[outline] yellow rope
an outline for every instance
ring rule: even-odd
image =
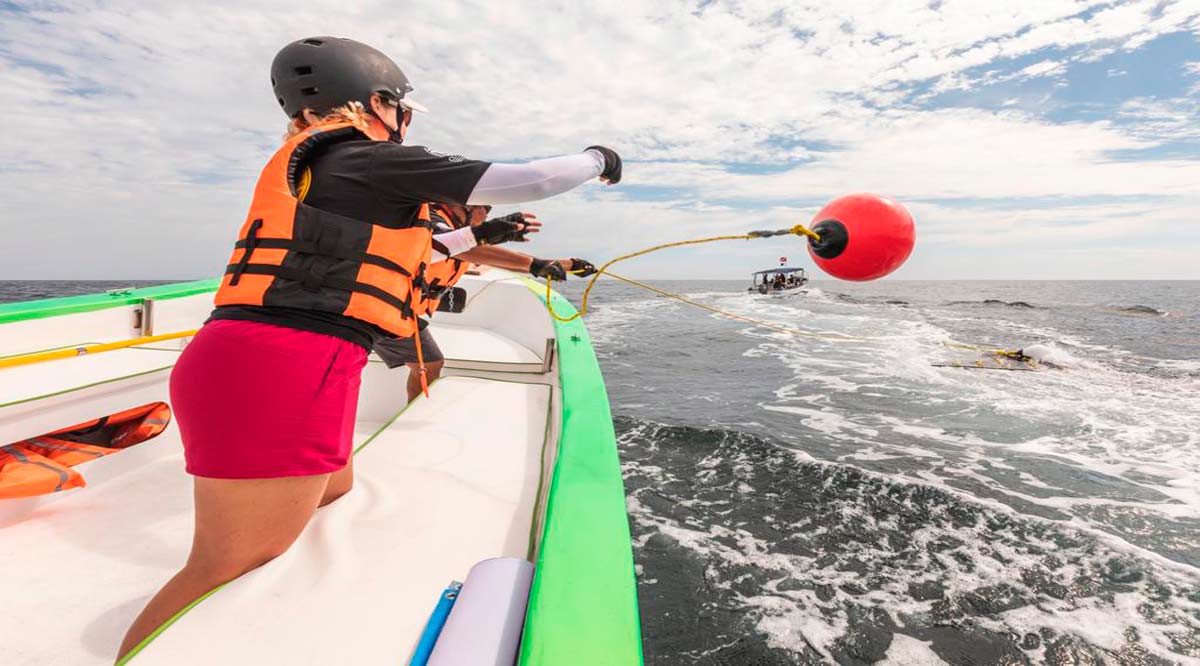
[[[189,330],[180,332],[142,337],[118,342],[98,344],[41,352],[26,354],[0,359],[0,368],[24,365],[109,351],[167,340],[193,336],[198,331],[194,330]]]
[[[994,356],[1008,358],[1020,361],[1027,361],[1021,350],[1008,350],[960,343],[942,342],[941,345],[951,348],[986,353]]]
[[[884,338],[870,338],[840,334],[835,336],[818,334],[803,330],[779,325],[737,314],[694,301],[679,295],[612,272],[608,268],[616,263],[667,248],[686,246],[726,240],[746,240],[783,235],[802,235],[819,241],[820,235],[800,225],[791,228],[772,231],[754,231],[746,234],[717,236],[662,244],[614,258],[598,268],[585,289],[578,312],[569,317],[564,317],[555,312],[552,303],[552,280],[547,276],[545,296],[547,309],[552,317],[561,322],[570,322],[587,314],[591,290],[602,274],[658,294],[728,318],[743,321],[776,331],[798,336],[839,341],[854,341],[877,340]]]
[[[608,276],[653,292],[714,313],[721,316],[754,324],[762,327],[797,336],[839,341],[857,341],[880,340],[885,338],[871,338],[847,335],[846,334],[824,335],[789,327],[774,324],[760,320],[726,311],[691,300],[677,294],[610,272],[605,272]]]
[[[682,296],[600,268],[597,273],[602,272],[610,277],[658,294],[713,313],[728,318],[742,321],[773,330],[797,336],[834,341],[874,341],[888,339],[884,337],[866,337],[843,334],[820,334],[770,323],[765,321],[737,314],[694,301]],[[943,342],[945,346],[959,349],[981,351],[997,357],[1009,358],[1036,365],[1036,361],[1025,360],[1018,350],[1003,350],[955,343]],[[571,320],[562,318],[555,313],[550,302],[550,280],[547,278],[547,307],[551,315],[563,322]],[[976,365],[983,368],[982,361],[975,361]],[[570,319],[577,318],[578,314]]]
[[[580,308],[574,315],[564,318],[555,312],[551,303],[551,278],[546,278],[546,300],[548,311],[553,318],[561,322],[569,322],[581,317],[587,313],[590,293],[600,276],[606,273],[608,268],[616,263],[664,249],[727,240],[747,240],[782,235],[802,235],[818,241],[819,235],[801,225],[797,225],[791,228],[772,231],[753,231],[746,234],[716,236],[698,239],[673,242],[656,245],[639,251],[616,257],[602,265],[591,278],[584,291]]]
[[[814,240],[820,240],[820,235],[801,225],[797,225],[792,228],[772,231],[754,231],[746,234],[726,235],[666,243],[617,257],[607,262],[597,269],[585,288],[579,310],[569,317],[564,317],[555,312],[552,303],[552,280],[547,276],[545,295],[548,312],[556,321],[569,322],[584,316],[588,310],[590,294],[600,276],[605,275],[658,294],[728,318],[748,322],[765,328],[799,336],[830,340],[857,341],[880,340],[885,338],[871,338],[843,334],[823,335],[789,327],[778,325],[726,311],[691,300],[677,294],[608,271],[613,264],[664,249],[727,240],[747,240],[782,235],[802,235]],[[995,356],[1020,359],[1021,355],[1019,351],[996,349],[947,342],[942,344],[949,347],[986,352]]]

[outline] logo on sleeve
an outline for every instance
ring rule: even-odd
[[[443,158],[452,163],[457,163],[465,161],[465,156],[454,154],[448,154],[436,151],[433,150],[427,147],[423,147],[427,153],[435,157]]]

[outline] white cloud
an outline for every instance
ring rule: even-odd
[[[1179,141],[1200,139],[1200,100],[1182,98],[1168,99],[1146,98],[1135,98],[1123,102],[1117,110],[1116,117],[1129,121],[1134,121],[1131,132],[1150,141]]]
[[[1064,73],[1068,64],[1062,61],[1056,61],[1048,60],[1036,63],[1020,70],[1019,75],[1023,77],[1055,76]]]
[[[844,149],[817,154],[815,160],[780,173],[760,175],[734,174],[717,165],[697,164],[690,168],[676,163],[654,163],[638,180],[652,185],[696,188],[728,198],[771,200],[830,197],[850,189],[881,191],[901,199],[1123,196],[1182,196],[1194,193],[1199,164],[1194,160],[1125,161],[1108,158],[1108,152],[1149,148],[1157,144],[1120,131],[1107,122],[1058,124],[1041,121],[1016,112],[990,112],[967,109],[949,109],[925,112],[881,113],[862,127],[862,138]]]
[[[573,151],[594,143],[613,145],[629,159],[626,182],[664,187],[672,203],[637,200],[618,189],[578,193],[536,206],[570,222],[545,233],[537,251],[558,251],[566,245],[597,258],[659,240],[752,224],[758,218],[788,220],[789,211],[848,190],[878,190],[916,201],[966,197],[987,202],[1030,197],[1151,197],[1178,218],[1197,210],[1190,196],[1199,180],[1196,160],[1112,161],[1110,151],[1149,149],[1185,128],[1174,106],[1152,117],[1149,101],[1128,104],[1108,122],[1056,124],[1026,112],[922,108],[904,100],[925,87],[943,91],[1018,76],[1058,76],[1073,60],[1106,50],[1136,48],[1159,34],[1198,29],[1198,10],[1186,3],[1065,0],[1034,3],[923,2],[780,3],[764,0],[693,5],[673,3],[578,3],[551,11],[541,3],[368,2],[330,12],[328,6],[278,2],[36,4],[4,15],[0,28],[0,84],[19,95],[23,127],[0,140],[0,232],[13,241],[0,246],[3,276],[188,276],[212,273],[225,259],[232,230],[241,222],[256,172],[279,138],[284,122],[268,91],[266,69],[277,47],[303,34],[326,33],[353,36],[381,47],[400,61],[433,111],[414,125],[411,140],[485,159],[518,159]],[[803,165],[766,176],[730,173],[727,164],[789,164]],[[693,275],[741,271],[718,257]],[[1037,63],[1014,71],[1010,59],[1042,55]],[[72,254],[72,261],[47,263],[48,252]],[[957,223],[984,234],[982,218]],[[931,230],[948,213],[930,208]]]

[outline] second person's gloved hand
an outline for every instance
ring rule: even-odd
[[[578,258],[571,258],[566,261],[570,263],[567,270],[578,277],[585,278],[597,273],[597,268],[590,262],[584,259]]]
[[[502,217],[486,221],[471,228],[476,240],[481,245],[496,245],[510,241],[523,242],[528,241],[527,234],[539,232],[541,224],[532,213],[515,212]]]
[[[605,167],[599,177],[608,184],[616,184],[620,182],[622,175],[622,161],[618,154],[613,150],[604,146],[594,145],[589,147],[585,150],[595,150],[599,152],[603,155],[605,162]]]
[[[537,278],[544,278],[548,277],[552,280],[559,281],[564,281],[566,278],[566,272],[559,262],[552,260],[532,258],[531,265],[529,270],[530,274]]]

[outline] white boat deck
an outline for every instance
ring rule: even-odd
[[[128,348],[98,354],[73,357],[34,364],[0,369],[0,407],[82,388],[113,379],[172,366],[179,355],[179,351]]]
[[[534,351],[506,337],[485,329],[442,324],[434,320],[430,329],[445,357],[447,366],[453,368],[523,372],[542,372],[544,349]]]
[[[556,370],[539,349],[554,332],[533,295],[519,282],[477,278],[468,288],[481,297],[463,315],[441,316],[433,331],[447,356],[450,373],[399,415],[406,372],[372,367],[364,376],[356,433],[355,488],[321,511],[287,554],[232,582],[196,606],[146,647],[131,664],[396,664],[405,662],[444,586],[482,559],[500,556],[530,557],[560,426]],[[3,664],[110,664],[126,628],[148,599],[185,561],[192,527],[191,479],[184,471],[179,432],[173,423],[161,436],[136,447],[77,467],[88,487],[35,498],[0,501],[0,568],[21,574],[21,587],[6,587],[4,616],[13,620],[0,648]],[[167,400],[167,381],[177,350],[130,349],[0,370],[0,440],[8,443],[150,401]]]
[[[197,606],[147,647],[134,664],[307,663],[397,664],[406,659],[443,587],[453,579],[461,579],[475,561],[496,556],[528,557],[547,435],[552,432],[552,386],[453,376],[434,383],[430,400],[419,399],[389,426],[359,422],[355,438],[359,444],[376,435],[355,457],[355,490],[322,510],[287,554],[240,578]],[[5,615],[21,619],[22,631],[5,639],[5,664],[99,664],[111,661],[125,628],[148,599],[186,558],[191,532],[191,491],[175,426],[166,433],[138,448],[77,467],[94,486],[43,500],[9,500],[0,510],[4,548],[0,553],[0,568],[21,572],[30,583],[19,597],[5,595]],[[38,637],[57,636],[52,651]]]

